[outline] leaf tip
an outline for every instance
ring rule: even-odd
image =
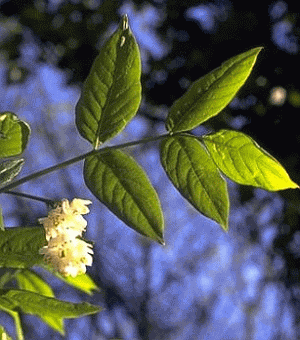
[[[221,226],[224,232],[225,231],[227,233],[228,233],[229,229],[228,225],[221,225]]]
[[[227,220],[223,223],[224,222],[220,223],[219,221],[219,224],[223,230],[224,232],[228,233],[229,229],[229,227],[228,220]]]
[[[128,15],[126,14],[125,13],[122,17],[121,24],[122,30],[124,31],[128,29],[129,27]]]
[[[263,48],[264,50],[264,47],[262,46],[257,47],[253,48],[247,52],[246,53],[255,54],[256,56],[260,53]]]
[[[257,56],[264,48],[265,47],[261,46],[256,48],[257,52]]]
[[[162,235],[156,235],[155,239],[153,237],[152,240],[154,240],[156,243],[157,241],[160,245],[165,246],[165,242]]]

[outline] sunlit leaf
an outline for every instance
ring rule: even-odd
[[[130,227],[139,233],[163,244],[163,231],[164,221],[159,199],[156,192],[143,169],[139,166],[133,158],[119,150],[110,150],[110,151],[86,158],[84,168],[84,176],[86,184],[93,194],[117,216]]]
[[[93,295],[94,291],[99,291],[100,289],[99,288],[87,273],[78,275],[75,277],[70,276],[72,275],[66,276],[62,276],[59,272],[55,271],[52,267],[46,264],[43,264],[43,268],[47,270],[64,282],[73,287],[86,293],[86,294]]]
[[[80,134],[92,144],[96,149],[102,143],[113,137],[123,130],[129,121],[133,118],[137,111],[141,100],[141,86],[140,82],[141,68],[139,49],[134,37],[129,27],[127,16],[124,16],[117,30],[105,44],[97,57],[83,86],[83,90],[76,108],[76,124]]]
[[[60,318],[76,318],[87,315],[96,313],[101,311],[101,307],[95,306],[85,302],[79,303],[73,303],[60,300],[51,297],[47,297],[33,292],[14,289],[0,289],[0,305],[2,305],[6,308],[13,311],[22,311],[23,313],[32,314],[41,317],[50,316]]]
[[[3,326],[1,324],[0,326],[0,339],[3,340],[12,340],[12,339],[5,330]]]
[[[44,296],[50,297],[54,297],[53,291],[50,285],[46,282],[45,282],[43,278],[36,273],[30,270],[25,269],[17,272],[16,277],[20,289],[29,291],[40,294]],[[53,317],[52,315],[40,315],[40,318],[50,327],[64,335],[64,330],[63,317],[59,317],[57,316]]]
[[[218,169],[203,145],[198,140],[191,136],[174,136],[165,138],[161,143],[160,149],[161,151],[161,162],[168,176],[174,185],[185,198],[201,213],[219,223],[225,231],[228,227],[229,201],[226,182],[220,174]]]
[[[43,256],[39,254],[39,249],[46,245],[46,241],[44,229],[41,227],[16,227],[14,228],[7,228],[3,231],[0,231],[0,267],[17,268],[27,268],[43,263]]]
[[[219,68],[215,69],[192,84],[188,91],[172,105],[166,123],[167,131],[174,132],[188,131],[198,126],[210,118],[216,115],[230,102],[249,76],[258,55],[262,48],[258,47],[250,50],[234,57],[223,63]]]
[[[22,168],[24,164],[24,159],[18,159],[16,160],[11,160],[5,161],[0,164],[0,186],[10,182],[11,181],[18,175]]]
[[[252,139],[248,136],[240,132],[226,130],[222,130],[216,133],[208,135],[203,138],[205,144],[216,164],[219,168],[227,177],[240,184],[250,185],[271,191],[281,190],[291,188],[298,188],[298,185],[292,181],[287,173],[280,163],[263,149]]]
[[[30,128],[28,124],[18,119],[16,115],[10,112],[4,112],[0,114],[0,158],[4,158],[19,155],[23,152],[27,144],[29,138],[30,132]]]
[[[32,270],[24,269],[25,270],[21,270],[16,273],[16,278],[20,289],[26,290],[41,294],[42,295],[50,297],[54,297],[54,294],[52,288],[48,284],[42,277]]]

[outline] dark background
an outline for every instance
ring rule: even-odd
[[[300,183],[298,150],[300,141],[298,116],[300,105],[299,62],[299,16],[296,1],[251,2],[251,6],[241,1],[175,1],[62,1],[57,3],[45,1],[0,1],[0,48],[2,59],[2,85],[3,93],[29,83],[35,75],[35,65],[46,65],[63,71],[65,86],[75,87],[81,86],[103,42],[116,26],[122,14],[128,12],[130,24],[140,46],[143,64],[143,103],[137,117],[146,125],[145,136],[159,133],[166,116],[167,110],[177,98],[183,94],[190,83],[221,64],[226,59],[255,47],[264,46],[253,71],[233,102],[218,115],[204,124],[204,128],[196,131],[200,133],[225,128],[239,129],[252,137],[264,148],[284,165],[293,181]],[[244,246],[262,247],[263,239],[262,229],[256,219],[262,206],[269,204],[272,223],[275,229],[268,249],[263,248],[270,263],[283,263],[281,270],[265,269],[261,287],[269,282],[276,282],[288,296],[288,303],[292,311],[292,328],[297,334],[299,315],[299,253],[300,237],[298,229],[299,215],[299,190],[287,190],[277,194],[265,196],[250,187],[232,186],[235,191],[232,209],[236,206],[240,207],[237,213],[243,215],[242,221],[233,217],[235,234],[229,237],[242,237]],[[102,302],[110,310],[125,306],[124,313],[134,320],[137,333],[141,338],[176,339],[176,326],[157,326],[158,321],[149,320],[149,309],[154,308],[149,297],[150,291],[146,288],[137,303],[129,303],[114,283],[99,274],[93,273],[105,292]],[[203,330],[207,319],[214,319],[201,304],[193,309],[198,316],[199,328]],[[275,103],[270,98],[275,88],[280,88],[284,96],[282,103]],[[0,110],[17,111],[1,93]],[[288,338],[277,330],[269,335],[260,335],[256,338],[273,339]],[[116,326],[106,338],[103,330],[99,331],[104,339],[115,336],[123,336]],[[34,46],[35,53],[31,57],[28,52],[27,46]],[[247,307],[250,311],[257,302],[255,298]],[[274,197],[282,202],[277,212],[277,203],[270,197]],[[56,152],[56,162],[63,160],[60,153]],[[215,339],[225,336],[207,332]],[[48,137],[49,142],[54,138],[51,131]],[[69,188],[74,197],[77,190]],[[184,294],[185,288],[176,295]],[[246,322],[245,329],[251,333]],[[263,295],[260,289],[256,296]],[[215,306],[213,301],[206,306]],[[227,338],[236,339],[233,330],[232,337]],[[206,334],[198,339],[206,339]],[[191,259],[191,266],[196,265]],[[41,167],[46,167],[43,161]]]

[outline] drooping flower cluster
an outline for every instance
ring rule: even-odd
[[[92,253],[93,255],[92,245],[79,238],[85,230],[88,222],[83,218],[82,214],[86,214],[90,211],[87,206],[92,203],[92,201],[75,198],[70,204],[67,199],[63,199],[56,207],[50,211],[47,217],[39,219],[39,222],[44,225],[48,245],[40,249],[40,253],[44,254],[46,262],[50,264],[54,269],[63,275],[66,276],[70,275],[74,277],[78,275],[86,272],[86,266],[92,266]]]

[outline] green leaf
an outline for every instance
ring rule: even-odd
[[[14,277],[15,272],[13,271],[5,271],[0,278],[0,289],[4,288],[10,281],[15,280],[15,275]]]
[[[42,267],[50,272],[58,278],[63,281],[67,284],[90,295],[93,295],[95,289],[97,291],[101,290],[99,288],[90,277],[88,274],[82,274],[75,276],[77,277],[67,276],[65,277],[60,274],[56,271],[54,271],[52,267],[44,263]]]
[[[215,69],[192,84],[188,91],[172,105],[166,123],[167,130],[171,132],[178,132],[191,130],[198,126],[210,118],[216,115],[233,99],[237,92],[247,79],[253,67],[257,57],[262,48],[258,47],[250,50],[234,57],[223,63],[219,68]]]
[[[0,339],[3,340],[12,340],[12,339],[5,330],[3,326],[1,324],[0,326]]]
[[[226,182],[220,174],[218,169],[202,144],[196,138],[188,136],[174,136],[165,138],[161,143],[160,147],[161,157],[161,162],[168,176],[174,185],[185,198],[201,213],[219,223],[224,230],[228,230],[229,201]]]
[[[119,150],[109,150],[109,151],[86,158],[84,166],[84,176],[86,184],[93,194],[117,216],[130,227],[139,233],[163,244],[163,235],[164,221],[159,199],[156,192],[143,169],[139,166],[133,158]]]
[[[20,289],[40,294],[44,296],[51,297],[55,297],[52,288],[36,273],[30,270],[25,269],[16,273],[16,278]],[[40,315],[40,317],[48,326],[64,335],[64,328],[63,319],[64,318],[50,315]]]
[[[96,150],[99,145],[112,138],[123,130],[129,121],[135,116],[141,101],[141,86],[140,82],[141,70],[141,65],[139,49],[134,37],[129,27],[127,16],[124,16],[117,30],[105,44],[96,58],[88,76],[84,83],[82,93],[76,107],[76,124],[81,136],[91,142]]]
[[[19,287],[24,290],[30,291],[41,294],[42,295],[50,297],[54,297],[54,294],[52,288],[42,279],[40,275],[33,271],[32,270],[24,269],[25,270],[21,270],[16,273],[16,277]]]
[[[0,305],[9,310],[35,315],[41,318],[50,316],[54,318],[75,318],[99,312],[102,308],[90,304],[85,302],[79,303],[73,303],[60,300],[51,297],[47,297],[33,292],[14,289],[2,289],[0,292]]]
[[[30,128],[28,124],[18,119],[16,115],[10,112],[4,112],[0,114],[0,158],[4,158],[19,155],[23,152],[27,144],[29,138],[30,132]]]
[[[7,228],[3,231],[0,231],[0,267],[15,268],[28,268],[43,263],[43,256],[39,254],[39,249],[46,245],[46,241],[44,229],[41,227],[16,227],[14,228]]]
[[[287,173],[280,163],[263,149],[252,139],[248,136],[240,132],[225,130],[220,130],[219,132],[209,135],[203,137],[204,142],[216,164],[225,175],[232,180],[240,184],[250,185],[271,191],[281,190],[291,188],[298,188],[299,186],[291,180]]]
[[[16,160],[9,160],[1,163],[0,166],[0,184],[1,186],[13,180],[13,178],[17,176],[21,170],[24,164],[24,159],[20,159]]]

